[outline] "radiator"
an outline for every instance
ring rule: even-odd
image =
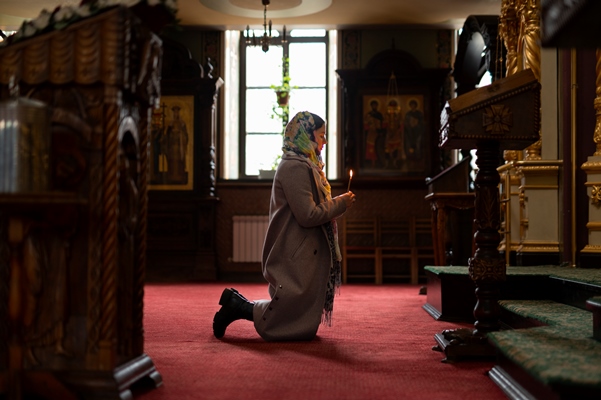
[[[233,262],[261,262],[262,253],[264,241],[266,235],[268,224],[268,215],[261,215],[259,216],[233,216]]]

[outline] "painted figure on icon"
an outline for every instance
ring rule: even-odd
[[[393,98],[388,101],[387,110],[386,138],[385,143],[385,153],[384,168],[400,168],[400,162],[406,158],[403,149],[403,126],[401,114],[401,107],[399,101]]]
[[[167,160],[167,175],[169,183],[184,183],[187,181],[186,170],[186,157],[189,138],[185,121],[181,117],[180,113],[181,107],[176,105],[172,107],[172,119],[169,124],[166,131],[163,143]]]
[[[182,110],[180,105],[175,104],[170,107],[170,118],[168,118],[166,110],[169,109],[169,105],[163,103],[160,108],[153,113],[151,129],[151,184],[157,184],[184,185],[188,183],[189,173],[187,164],[190,141],[187,124],[182,117]]]
[[[364,117],[364,126],[366,142],[365,145],[365,161],[373,167],[376,167],[378,159],[381,154],[380,144],[384,136],[385,128],[385,122],[383,114],[379,110],[380,102],[373,98],[370,102],[371,108]]]
[[[416,160],[422,158],[422,151],[421,144],[423,139],[422,137],[424,129],[424,117],[422,112],[418,108],[418,103],[416,99],[411,99],[408,104],[409,108],[405,115],[405,148],[407,157]]]

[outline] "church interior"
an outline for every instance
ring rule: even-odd
[[[265,106],[285,123],[294,104],[319,104],[328,122],[327,173],[334,196],[352,190],[359,200],[339,221],[344,285],[413,285],[426,300],[421,312],[436,320],[469,323],[470,327],[434,334],[437,350],[453,361],[482,357],[495,361],[488,377],[511,399],[592,399],[601,397],[601,99],[600,4],[594,0],[462,0],[458,1],[360,0],[165,0],[56,2],[7,0],[0,5],[0,351],[0,398],[21,399],[24,379],[73,387],[92,400],[95,387],[109,387],[107,398],[122,398],[133,381],[158,375],[151,358],[144,353],[144,286],[150,284],[221,282],[263,283],[261,253],[268,216],[273,177],[250,165],[260,151],[248,147],[262,136],[249,118],[257,108],[253,90],[266,92],[275,103],[274,85],[253,83],[256,71],[282,70],[291,102]],[[318,44],[323,51],[323,84],[295,84],[294,73],[300,74],[294,44]],[[282,65],[269,65],[253,56],[278,54]],[[321,93],[302,103],[303,93]],[[301,30],[322,32],[302,37]]]

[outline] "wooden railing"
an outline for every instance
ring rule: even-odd
[[[373,279],[375,284],[382,284],[385,278],[393,279],[397,281],[406,279],[412,284],[418,284],[420,261],[425,260],[434,261],[434,249],[432,243],[432,231],[430,218],[419,218],[413,216],[402,220],[393,220],[383,217],[379,217],[364,219],[342,219],[342,238],[341,243],[343,260],[342,264],[344,284],[350,279]],[[386,260],[407,260],[406,262],[392,263],[387,263]],[[353,263],[354,259],[368,260],[368,263]]]

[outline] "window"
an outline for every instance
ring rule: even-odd
[[[283,43],[277,36],[273,39],[267,52],[263,52],[260,46],[247,45],[243,32],[226,31],[226,50],[224,98],[225,116],[223,147],[224,167],[220,177],[227,179],[257,178],[260,169],[272,169],[281,155],[282,135],[285,124],[278,115],[281,109],[277,107],[276,95],[273,86],[281,85],[284,61],[288,60],[291,88],[289,106],[289,117],[299,111],[308,110],[323,117],[328,123],[328,144],[322,157],[328,166],[328,176],[335,179],[336,165],[336,107],[327,105],[336,101],[336,86],[327,83],[336,82],[335,75],[336,61],[331,50],[336,48],[336,34],[322,29],[295,29],[289,32],[287,43]],[[235,74],[237,67],[240,72],[239,83]],[[256,31],[255,37],[262,36],[263,32]],[[329,108],[334,112],[328,113]]]

